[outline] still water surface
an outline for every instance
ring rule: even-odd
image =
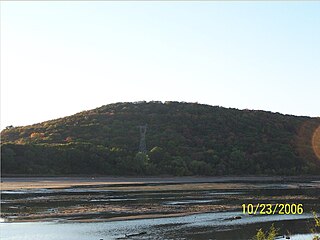
[[[2,191],[1,218],[5,221],[0,223],[0,238],[4,240],[71,240],[152,239],[158,240],[171,239],[179,240],[186,239],[192,240],[219,239],[251,239],[259,228],[268,229],[273,222],[279,230],[278,239],[284,239],[288,236],[294,240],[311,240],[310,228],[314,225],[312,210],[319,214],[320,200],[320,182],[303,182],[277,183],[238,183],[200,184],[158,183],[135,185],[73,187],[54,189],[31,189]],[[248,215],[241,212],[241,203],[297,203],[303,203],[305,212],[300,215]],[[126,234],[143,233],[142,235],[124,238]],[[128,220],[143,215],[150,218]],[[195,214],[182,216],[177,215],[195,211]],[[158,217],[152,217],[155,213]],[[121,217],[121,221],[116,220]]]
[[[285,215],[281,216],[277,215],[271,216],[255,216],[243,215],[239,212],[228,212],[224,213],[214,213],[198,214],[189,216],[168,218],[149,219],[125,221],[81,223],[48,222],[20,223],[0,223],[2,239],[11,240],[29,240],[33,239],[38,240],[68,240],[109,239],[117,239],[123,237],[127,234],[147,232],[139,237],[130,237],[133,239],[249,239],[251,236],[246,236],[245,231],[248,231],[248,227],[252,227],[258,223],[267,223],[274,222],[290,224],[297,224],[310,218],[311,214],[299,215]],[[311,235],[306,233],[302,234],[291,235],[291,239],[311,239]],[[240,219],[229,221],[224,219],[230,218],[236,214],[243,217]],[[197,232],[201,234],[193,235]]]

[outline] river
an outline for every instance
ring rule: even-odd
[[[278,231],[278,239],[313,239],[309,229],[314,227],[313,211],[319,214],[320,200],[320,182],[316,179],[264,179],[260,181],[253,179],[227,179],[223,181],[207,178],[192,179],[187,180],[171,179],[164,180],[154,179],[106,181],[102,179],[90,181],[89,185],[80,184],[73,180],[72,184],[60,186],[54,179],[43,179],[29,183],[19,180],[19,186],[12,184],[9,179],[4,179],[1,194],[1,212],[0,235],[3,240],[60,240],[141,239],[180,239],[200,240],[209,239],[252,239],[258,229],[268,230],[273,222]],[[256,214],[243,213],[242,204],[251,204],[255,206],[259,204],[277,204],[285,203],[290,205],[299,204],[303,205],[303,214],[259,214],[259,210]]]

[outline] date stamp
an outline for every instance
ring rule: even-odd
[[[292,214],[294,215],[299,214],[303,214],[304,210],[303,208],[303,204],[286,203],[282,203],[272,204],[271,203],[267,204],[263,203],[259,203],[255,205],[250,203],[248,204],[242,204],[242,210],[243,214],[258,215],[275,215],[273,214],[286,215]]]

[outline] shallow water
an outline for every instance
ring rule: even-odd
[[[259,228],[269,229],[273,222],[279,230],[279,239],[289,233],[290,239],[299,240],[313,239],[309,229],[314,225],[311,211],[320,212],[320,181],[307,182],[303,182],[273,183],[237,183],[199,184],[159,183],[145,183],[133,185],[105,186],[92,186],[72,187],[56,189],[36,189],[10,190],[2,191],[0,229],[1,240],[63,240],[101,240],[123,238],[125,234],[146,233],[140,236],[133,237],[129,239],[153,239],[157,240],[172,239],[206,240],[211,239],[251,239]],[[305,214],[297,215],[248,215],[241,212],[242,203],[274,203],[288,203],[303,204]],[[184,214],[196,211],[196,214],[185,216],[169,216],[169,214]],[[142,215],[150,218],[148,219],[126,220]],[[154,214],[167,218],[154,218]],[[113,221],[119,217],[122,217],[123,221]]]
[[[215,213],[197,214],[188,216],[167,218],[150,219],[123,221],[85,223],[55,222],[14,223],[0,223],[1,235],[1,239],[12,240],[28,240],[32,239],[47,240],[61,240],[65,239],[74,240],[101,239],[115,239],[123,237],[127,234],[137,233],[145,231],[148,233],[133,239],[200,239],[212,236],[215,236],[214,239],[229,239],[219,235],[227,230],[230,240],[232,236],[238,236],[241,231],[242,227],[252,224],[285,221],[289,224],[302,220],[306,220],[312,218],[311,214],[299,215],[290,215],[252,216],[240,214],[242,212],[226,212],[224,213]],[[189,236],[182,236],[197,232],[200,229],[211,229],[201,237]],[[310,234],[301,234],[291,239],[309,239]],[[242,217],[241,219],[231,220],[227,220],[236,215]],[[248,239],[251,235],[236,239]],[[220,234],[214,234],[215,231],[220,232]],[[176,236],[178,231],[180,236]]]

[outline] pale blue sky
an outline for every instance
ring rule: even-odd
[[[257,109],[296,115],[320,116],[320,2],[244,2],[236,1],[217,2],[213,1],[175,2],[115,2],[103,1],[87,2],[35,1],[33,2],[1,2],[1,129],[10,124],[16,126],[31,124],[76,113],[110,103],[126,101],[152,100],[197,102],[206,104],[243,109]]]

